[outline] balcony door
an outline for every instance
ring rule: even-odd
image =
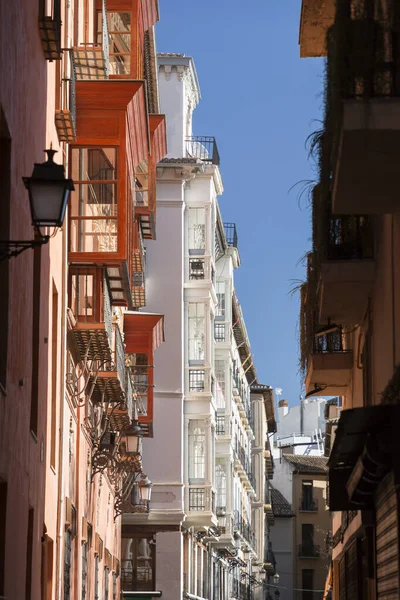
[[[155,544],[153,534],[146,536],[138,534],[127,537],[122,537],[121,544],[121,561],[122,589],[125,591],[150,591],[155,589]]]
[[[307,481],[303,480],[302,483],[302,510],[312,510],[313,502],[313,485],[312,481]]]
[[[313,556],[314,538],[314,524],[302,524],[302,544],[303,556]]]

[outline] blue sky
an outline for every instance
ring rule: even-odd
[[[321,118],[323,66],[322,59],[299,59],[298,35],[301,0],[201,0],[160,0],[160,21],[157,26],[157,51],[183,53],[194,58],[200,84],[202,99],[194,114],[193,127],[195,135],[212,135],[216,137],[220,154],[224,193],[220,199],[223,220],[237,224],[242,265],[236,272],[236,287],[246,323],[260,383],[283,388],[283,395],[292,405],[297,403],[303,386],[298,373],[298,348],[297,333],[299,297],[288,294],[295,280],[304,279],[304,268],[297,263],[310,246],[310,213],[304,204],[299,208],[296,190],[288,192],[296,182],[314,178],[313,166],[309,163],[304,145],[308,134],[320,127],[315,121]]]

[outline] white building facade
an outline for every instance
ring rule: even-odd
[[[155,358],[154,439],[144,441],[144,467],[151,475],[153,487],[150,515],[129,515],[130,523],[150,539],[156,576],[156,589],[162,589],[165,600],[191,599],[264,598],[264,577],[265,488],[266,468],[264,454],[269,424],[273,423],[273,398],[260,392],[252,395],[251,386],[258,383],[244,321],[234,289],[234,271],[240,263],[235,225],[222,223],[217,198],[223,191],[217,146],[214,138],[192,136],[192,114],[201,96],[193,60],[183,55],[161,54],[159,58],[159,84],[161,111],[166,114],[168,155],[157,167],[157,241],[147,244],[147,309],[152,312],[162,309],[165,319],[165,341]]]

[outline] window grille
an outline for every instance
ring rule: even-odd
[[[205,263],[204,259],[200,258],[189,258],[189,280],[201,280],[205,279]]]
[[[65,533],[65,538],[64,545],[65,543],[64,552],[64,600],[70,600],[71,571],[71,538],[72,538],[70,528]]]
[[[216,420],[216,434],[219,435],[223,435],[226,433],[225,422],[225,415],[217,415]]]
[[[117,600],[117,573],[113,573],[113,600]]]
[[[99,600],[99,558],[96,554],[95,559],[95,571],[94,576],[95,574],[94,581],[94,600]]]
[[[201,392],[205,391],[205,370],[189,370],[189,392]]]
[[[214,333],[215,341],[220,342],[224,342],[225,340],[225,323],[221,323],[215,322],[214,327]]]
[[[189,491],[189,510],[196,511],[205,511],[205,488],[190,488]]]
[[[105,567],[104,570],[104,600],[109,600],[109,568]]]
[[[87,578],[87,544],[86,542],[82,544],[82,600],[86,600]]]

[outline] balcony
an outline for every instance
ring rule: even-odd
[[[109,422],[110,430],[115,432],[120,431],[128,427],[134,417],[134,404],[136,407],[136,395],[133,384],[131,372],[128,368],[124,368],[125,374],[124,382],[125,398],[125,405],[109,406],[107,412]]]
[[[76,75],[75,66],[72,53],[69,53],[70,59],[70,68],[69,77],[63,78],[61,85],[59,104],[55,111],[55,124],[59,141],[67,143],[71,143],[76,141]]]
[[[276,570],[276,561],[274,553],[271,548],[269,548],[265,550],[264,561],[264,568],[268,576],[272,576],[275,574]]]
[[[342,325],[352,325],[361,323],[365,312],[374,276],[374,234],[371,217],[366,216],[330,216],[328,220],[327,237],[324,241],[325,259],[321,264],[320,284],[319,323],[338,323]]]
[[[393,42],[398,34],[395,23],[396,3],[391,3],[378,19],[374,20],[367,15],[367,9],[356,11],[353,17],[343,11],[330,32],[329,62],[332,66],[328,83],[330,112],[327,120],[333,124],[332,132],[333,146],[332,152],[333,180],[332,196],[333,211],[338,214],[383,214],[396,212],[398,204],[398,151],[400,139],[400,98],[399,75],[400,64],[396,46]]]
[[[242,446],[241,446],[236,437],[235,441],[234,458],[234,465],[244,486],[248,490],[249,495],[253,496],[257,495],[255,491],[256,487],[255,478],[252,472],[251,466],[251,462],[246,452]]]
[[[210,136],[191,136],[186,139],[186,153],[187,157],[199,159],[200,161],[218,166],[220,165],[220,158],[215,138]]]
[[[186,520],[187,524],[193,523],[197,527],[218,526],[218,519],[216,515],[216,493],[211,485],[190,485],[185,487],[185,503],[188,512]]]
[[[224,228],[226,241],[228,246],[231,247],[238,248],[238,239],[236,227],[235,223],[224,223]]]
[[[266,502],[264,505],[264,510],[268,525],[273,526],[275,522],[275,518],[274,516],[272,504],[271,495],[269,492],[266,498]]]
[[[136,393],[137,401],[140,408],[138,417],[139,423],[146,436],[152,437],[154,388],[154,352],[164,340],[164,315],[135,312],[125,312],[123,330],[127,356],[126,361],[131,372],[134,389]]]
[[[302,496],[299,506],[299,511],[302,512],[318,512],[318,500],[313,498],[303,497]]]
[[[75,355],[78,361],[98,360],[106,364],[112,361],[111,347],[113,335],[112,314],[109,290],[104,270],[84,267],[69,267],[68,294],[69,316],[70,331],[68,335],[75,349]]]
[[[301,558],[320,558],[321,555],[320,546],[315,544],[311,542],[304,542],[301,544],[299,544],[298,549],[298,557]]]
[[[353,368],[353,351],[345,347],[346,337],[342,329],[339,327],[334,331],[314,338],[314,348],[312,354],[308,359],[307,363],[306,388],[306,393],[312,395],[312,392],[315,388],[315,393],[322,393],[326,396],[344,395],[350,382]]]
[[[126,381],[125,368],[125,355],[124,346],[119,328],[117,324],[113,324],[113,332],[111,346],[111,362],[109,363],[98,359],[94,359],[90,369],[88,389],[91,391],[91,401],[96,404],[101,404],[105,402],[119,402],[123,399]]]
[[[252,548],[254,550],[256,546],[256,542],[255,535],[253,531],[251,526],[245,517],[241,516],[239,512],[235,509],[233,516],[233,529],[235,533],[240,535],[244,541],[248,543]]]
[[[53,0],[50,15],[46,15],[45,12],[44,3],[40,3],[42,4],[38,21],[40,37],[45,58],[51,62],[60,59],[62,54],[61,43],[61,0]]]
[[[335,15],[335,0],[302,0],[299,37],[300,53],[301,58],[326,56],[327,52],[326,40],[327,32],[333,23]]]

